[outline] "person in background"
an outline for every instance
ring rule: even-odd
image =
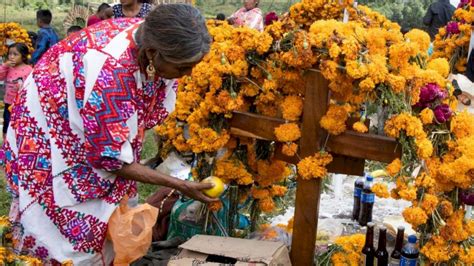
[[[27,32],[29,37],[31,41],[32,47],[36,47],[37,40],[38,36],[37,33],[36,33],[32,31],[29,31]]]
[[[211,38],[208,32],[205,19],[194,6],[183,4],[158,5],[144,20],[137,18],[111,19],[86,28],[79,34],[73,34],[47,51],[36,65],[20,90],[11,115],[12,119],[0,157],[5,160],[6,177],[12,200],[10,215],[15,252],[34,256],[42,260],[44,265],[60,265],[68,260],[75,265],[111,265],[115,253],[111,242],[107,239],[108,221],[124,197],[138,200],[136,181],[173,188],[191,198],[205,202],[217,201],[204,195],[201,190],[210,189],[214,185],[181,180],[154,170],[139,163],[146,129],[150,129],[163,122],[174,109],[178,78],[190,74],[193,67],[201,61],[210,50]]]
[[[244,0],[244,7],[238,10],[228,18],[229,24],[236,26],[246,26],[263,32],[263,19],[262,12],[260,8],[258,8],[259,0]]]
[[[428,33],[433,41],[439,29],[444,26],[450,21],[453,14],[455,10],[455,7],[451,5],[449,0],[439,0],[431,4],[428,9],[426,14],[423,19],[423,23],[428,27]]]
[[[218,15],[217,13],[216,20],[222,21],[225,21],[226,19],[226,18],[225,14],[221,13],[219,13]]]
[[[271,12],[269,12],[265,17],[265,26],[270,26],[268,25],[274,24],[272,23],[279,20],[278,16],[275,11],[274,13],[273,11]]]
[[[82,30],[82,27],[76,25],[72,25],[74,26],[69,27],[67,31],[67,37],[68,37],[72,34],[76,32],[78,32]]]
[[[106,3],[102,3],[98,8],[97,12],[93,15],[89,17],[87,22],[87,26],[90,26],[103,20],[109,19],[113,17],[113,11],[110,5]]]
[[[50,26],[52,19],[52,13],[48,10],[38,10],[36,14],[37,22],[38,27],[39,27],[37,43],[36,42],[35,50],[32,55],[31,62],[32,64],[36,64],[44,53],[52,46],[56,44],[59,39],[57,34],[54,29]]]
[[[140,18],[144,18],[152,9],[152,5],[148,3],[139,3],[138,0],[120,0],[120,4],[114,5],[113,8],[113,14],[114,18],[122,18],[126,17],[131,18],[137,17]]]
[[[14,102],[18,92],[23,83],[31,72],[32,71],[32,67],[28,65],[28,58],[30,54],[27,46],[23,43],[13,43],[8,48],[8,52],[7,61],[2,65],[0,65],[0,80],[5,81],[5,90],[6,88],[4,99],[5,104],[3,117],[4,121],[3,126],[3,140],[5,138],[10,121],[10,107]]]

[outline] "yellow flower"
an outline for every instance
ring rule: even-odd
[[[405,38],[411,42],[417,43],[419,46],[420,51],[424,51],[426,53],[428,50],[431,42],[430,37],[426,32],[418,29],[414,29],[409,31],[409,32],[405,34]]]
[[[416,189],[415,187],[409,187],[409,188],[399,191],[398,193],[402,199],[409,201],[413,201],[416,200],[417,196]]]
[[[260,199],[258,202],[260,210],[263,212],[269,213],[273,211],[275,207],[275,204],[272,198],[270,197],[265,197],[267,198]]]
[[[386,171],[390,176],[394,176],[400,172],[401,168],[401,161],[398,157],[397,159],[395,159],[386,167]]]
[[[450,69],[448,61],[444,58],[438,58],[430,60],[427,66],[427,69],[435,70],[438,73],[444,78],[445,78],[449,75],[450,71]]]
[[[353,129],[358,132],[363,133],[369,132],[368,131],[368,129],[366,125],[362,122],[359,121],[353,124]]]
[[[444,239],[449,240],[456,242],[461,242],[468,239],[469,235],[470,236],[468,231],[467,230],[467,226],[464,222],[464,217],[465,213],[463,210],[459,210],[455,212],[447,219],[446,224],[441,230],[441,234],[440,234]]]
[[[282,149],[282,153],[287,156],[291,157],[295,155],[298,149],[298,145],[294,143],[285,143],[287,144],[283,144]]]
[[[276,196],[281,197],[285,195],[287,191],[287,187],[284,186],[274,185],[271,188],[271,194],[272,196]]]
[[[449,260],[452,256],[451,254],[450,256],[450,247],[451,245],[447,242],[440,236],[435,235],[430,238],[427,244],[422,247],[421,252],[424,255],[432,262],[444,262]]]
[[[324,167],[332,161],[332,156],[328,153],[324,152],[320,152],[312,156],[307,157],[300,161],[297,166],[299,175],[302,179],[307,180],[313,178],[324,178],[327,174],[327,169]]]
[[[390,196],[390,194],[386,185],[381,183],[377,183],[373,185],[372,190],[375,194],[377,197],[384,198],[389,198]]]
[[[424,108],[420,113],[420,118],[422,122],[424,125],[431,124],[432,124],[434,118],[434,114],[432,110],[429,108]]]
[[[458,253],[459,257],[459,259],[467,265],[473,265],[474,263],[474,246],[472,246],[468,248],[465,250],[461,248]]]
[[[451,130],[457,138],[462,138],[474,134],[474,115],[471,114],[466,111],[462,111],[464,112],[459,113],[452,118],[451,123]]]
[[[438,204],[438,199],[435,195],[429,194],[424,194],[423,196],[423,200],[421,204],[421,208],[429,215],[435,210]]]
[[[402,76],[395,75],[391,74],[390,73],[387,77],[387,82],[394,92],[399,93],[400,93],[405,91],[406,79]]]
[[[294,121],[299,120],[303,110],[303,101],[301,97],[295,95],[291,95],[286,97],[285,98],[281,104],[282,113],[283,117],[285,120]]]
[[[298,140],[301,136],[301,132],[298,125],[294,123],[287,123],[281,125],[274,130],[275,135],[278,141],[283,142],[292,142]]]
[[[251,192],[252,197],[255,199],[262,199],[270,196],[270,191],[267,189],[257,189],[256,187],[252,187]]]
[[[340,106],[332,104],[331,104],[328,109],[327,113],[323,116],[320,122],[320,125],[330,133],[334,135],[338,135],[346,130],[346,125],[345,123],[348,117],[348,115],[347,108],[344,106]]]
[[[406,222],[410,223],[413,227],[413,228],[417,228],[418,226],[426,223],[428,219],[428,217],[425,212],[421,208],[417,207],[409,207],[411,208],[406,208],[402,213],[403,216]]]

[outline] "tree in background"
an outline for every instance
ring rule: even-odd
[[[376,10],[382,13],[386,16],[393,21],[397,22],[402,28],[407,29],[417,28],[424,29],[425,27],[422,22],[422,20],[430,4],[437,0],[394,0],[390,1],[374,0],[360,0],[359,3],[362,4],[367,5]]]

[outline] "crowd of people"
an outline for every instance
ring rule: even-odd
[[[154,7],[146,2],[134,0],[121,0],[118,5],[101,4],[93,15],[88,18],[86,29],[74,25],[67,30],[66,41],[60,43],[58,35],[51,26],[53,15],[50,10],[39,10],[36,15],[39,29],[31,56],[25,44],[17,43],[9,45],[7,60],[0,67],[0,80],[5,80],[4,145],[0,157],[5,165],[8,188],[13,197],[10,215],[14,229],[13,235],[16,240],[15,251],[36,256],[49,264],[71,260],[76,264],[110,264],[113,254],[107,235],[107,222],[121,200],[126,196],[133,199],[137,197],[136,181],[173,188],[192,198],[205,202],[216,201],[201,193],[213,185],[180,180],[147,168],[139,163],[144,131],[162,122],[173,109],[176,95],[177,79],[190,73],[193,67],[209,52],[211,40],[204,18],[198,9],[186,4],[171,4]],[[223,13],[215,18],[236,26],[246,26],[260,31],[280,18],[274,11],[264,15],[259,6],[259,0],[244,0],[241,8],[227,18]],[[431,36],[450,20],[451,10],[443,4],[448,0],[439,0],[439,4],[433,4],[424,20],[429,27]]]

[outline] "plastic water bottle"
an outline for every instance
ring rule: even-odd
[[[401,256],[400,265],[403,266],[416,266],[417,264],[418,259],[419,255],[419,251],[417,247],[416,248],[417,237],[414,235],[410,235],[408,238],[408,243],[403,247]]]
[[[359,216],[359,220],[358,220],[360,225],[363,226],[367,225],[367,223],[372,222],[372,215],[373,207],[375,199],[375,196],[371,189],[372,187],[373,177],[369,175],[366,178],[362,192],[361,199],[361,207]]]
[[[360,209],[360,204],[361,204],[360,200],[364,183],[363,179],[362,178],[358,178],[355,182],[354,187],[354,198],[352,215],[352,219],[357,221],[359,217]]]

